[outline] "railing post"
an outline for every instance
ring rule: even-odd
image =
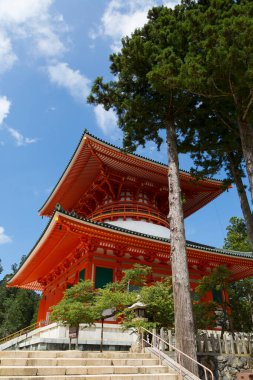
[[[153,347],[156,347],[157,342],[156,337],[156,330],[154,329],[152,329],[152,343]]]
[[[231,333],[231,340],[230,338],[231,348],[231,352],[234,356],[235,353],[235,351],[234,342],[233,336]]]
[[[222,347],[220,335],[217,334],[218,344],[220,356],[222,353]]]
[[[171,347],[172,343],[173,345],[172,340],[172,332],[170,329],[168,332],[168,337],[169,347],[169,351],[173,351],[173,349]]]
[[[160,348],[163,352],[165,350],[165,346],[164,342],[165,334],[163,326],[160,330],[160,335],[161,339],[160,344]]]

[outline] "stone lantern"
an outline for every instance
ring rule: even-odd
[[[127,308],[130,310],[133,310],[135,314],[135,316],[134,320],[137,320],[148,321],[148,318],[146,318],[146,314],[145,311],[147,307],[148,306],[139,301],[138,301],[131,306]]]

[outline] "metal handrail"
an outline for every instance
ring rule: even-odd
[[[180,350],[170,343],[166,341],[157,335],[143,327],[141,327],[141,330],[142,348],[144,347],[143,341],[144,342],[148,343],[152,348],[153,339],[152,338],[152,343],[150,343],[146,340],[144,339],[143,335],[143,331],[144,331],[151,335],[157,340],[158,339],[171,349],[177,352],[177,361],[179,365],[179,370],[181,377],[182,375],[182,369],[185,369],[181,363],[181,356],[183,356],[188,359],[189,359],[198,366],[202,367],[205,376],[205,380],[209,380],[207,374],[209,373],[211,377],[211,380],[214,380],[214,376],[212,371],[208,368]],[[154,347],[158,349],[159,353],[159,358],[162,351],[159,346],[153,346]]]
[[[4,337],[0,339],[0,345],[8,341],[17,337],[19,337],[32,331],[42,326],[41,322],[37,322],[33,324],[22,329]]]

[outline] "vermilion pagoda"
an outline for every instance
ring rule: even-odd
[[[49,223],[22,266],[10,282],[9,286],[38,290],[43,292],[37,321],[48,320],[49,308],[60,301],[66,288],[83,279],[92,279],[96,287],[100,287],[109,282],[119,280],[122,276],[122,271],[137,263],[153,267],[151,282],[171,273],[170,258],[169,225],[167,219],[168,205],[167,166],[145,158],[125,152],[100,140],[85,132],[82,137],[79,144],[62,176],[40,211],[40,215],[50,217]],[[190,277],[192,289],[196,286],[198,279],[220,265],[227,265],[235,280],[253,275],[253,261],[251,256],[219,249],[195,243],[187,242],[187,251]],[[194,182],[189,173],[180,171],[181,186],[184,198],[184,217],[189,216],[221,194],[223,190],[221,182],[208,179]]]

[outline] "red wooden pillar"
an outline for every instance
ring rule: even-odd
[[[122,268],[121,261],[117,260],[116,263],[116,270],[114,272],[114,278],[113,280],[114,282],[119,281],[117,282],[121,281],[122,277],[123,277]]]
[[[92,275],[92,270],[93,260],[91,255],[90,254],[87,258],[87,261],[85,269],[86,269],[85,272],[85,280],[93,280]]]
[[[37,323],[42,322],[46,320],[46,296],[43,294],[39,304],[39,307],[37,319]]]

